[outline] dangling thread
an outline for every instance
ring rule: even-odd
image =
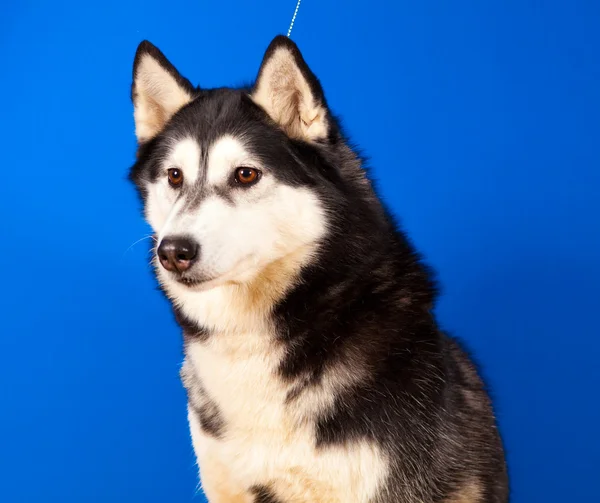
[[[289,28],[287,34],[287,36],[289,39],[294,25],[301,2],[301,0],[298,0],[296,5],[295,9]]]

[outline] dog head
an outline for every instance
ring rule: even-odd
[[[172,298],[177,299],[194,291],[205,291],[226,284],[247,285],[266,278],[276,282],[280,291],[288,288],[304,266],[318,255],[325,241],[344,234],[344,222],[360,221],[369,226],[368,212],[361,211],[361,203],[349,204],[349,192],[370,188],[356,156],[343,140],[339,128],[328,107],[320,83],[308,67],[295,44],[284,36],[275,37],[266,52],[254,86],[242,89],[197,89],[173,67],[159,50],[148,42],[141,42],[134,61],[132,95],[139,158],[129,174],[143,198],[145,216],[156,235],[155,262],[159,281]]]

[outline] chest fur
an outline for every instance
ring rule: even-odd
[[[333,391],[330,386],[317,386],[291,401],[287,398],[297,383],[284,382],[277,374],[277,366],[284,354],[285,348],[266,344],[262,338],[249,334],[245,337],[224,335],[218,341],[188,344],[183,375],[190,394],[190,427],[195,451],[199,461],[202,483],[208,496],[220,487],[227,487],[235,494],[246,494],[252,487],[267,486],[282,499],[301,502],[316,501],[329,502],[368,501],[384,478],[386,462],[377,447],[365,441],[342,446],[316,447],[314,429],[315,415],[333,404]],[[218,415],[219,431],[212,432],[203,427],[202,408]],[[199,396],[194,398],[194,385]]]

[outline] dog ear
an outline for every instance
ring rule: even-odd
[[[133,79],[131,96],[134,107],[134,115],[136,136],[139,144],[151,139],[159,133],[174,114],[193,99],[195,89],[190,82],[179,74],[175,68],[166,58],[159,49],[146,40],[139,44],[135,57],[133,68]]]
[[[331,121],[321,84],[308,67],[295,43],[288,38],[280,35],[271,42],[264,56],[255,85],[252,91],[252,99],[266,111],[269,115],[290,137],[310,141],[324,140],[329,137]]]

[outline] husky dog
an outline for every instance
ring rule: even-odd
[[[143,201],[144,213],[156,236],[154,259],[158,281],[172,303],[176,319],[183,330],[185,359],[180,373],[188,394],[188,418],[202,486],[210,503],[254,502],[259,503],[464,503],[508,501],[508,481],[503,448],[488,395],[473,363],[457,342],[440,331],[432,311],[437,291],[430,273],[377,196],[359,155],[352,149],[328,105],[320,83],[308,67],[294,42],[280,35],[268,46],[254,86],[238,89],[193,87],[149,41],[141,42],[134,60],[132,94],[138,150],[130,175]]]

